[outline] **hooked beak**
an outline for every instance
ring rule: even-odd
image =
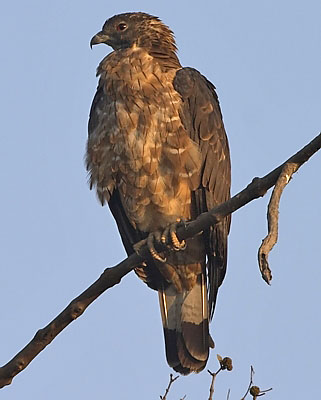
[[[94,36],[93,37],[90,42],[90,46],[92,49],[92,46],[98,44],[102,43],[106,43],[106,45],[109,38],[109,36],[105,34],[101,31]]]

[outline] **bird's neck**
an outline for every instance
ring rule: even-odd
[[[134,45],[133,47],[112,52],[102,60],[97,70],[97,75],[102,75],[108,74],[104,77],[109,81],[122,81],[132,87],[140,87],[138,81],[150,74],[161,75],[163,73],[170,74],[172,79],[173,79],[177,70],[181,68],[181,66],[175,52],[167,53],[163,53],[161,48],[146,49]]]

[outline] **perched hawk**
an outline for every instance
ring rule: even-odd
[[[100,62],[97,72],[100,79],[90,112],[89,131],[86,160],[90,179],[90,186],[95,188],[102,204],[107,203],[116,221],[125,249],[129,255],[135,251],[133,246],[152,232],[162,232],[165,228],[181,219],[189,220],[230,198],[230,163],[229,148],[215,87],[195,69],[182,67],[176,54],[176,46],[172,31],[156,17],[139,12],[117,15],[107,20],[101,31],[92,38],[91,45],[104,43],[112,47],[113,51]],[[165,261],[158,257],[152,258],[135,271],[150,287],[158,291],[164,332],[167,361],[170,366],[183,375],[203,370],[207,362],[210,347],[214,345],[209,333],[209,320],[213,315],[217,293],[225,275],[227,258],[227,239],[231,218],[226,218],[223,222],[187,241],[185,250],[170,253]]]

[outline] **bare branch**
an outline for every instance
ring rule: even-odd
[[[31,341],[10,361],[0,369],[0,388],[10,384],[13,378],[27,366],[64,328],[81,315],[92,302],[105,291],[120,282],[122,278],[149,257],[149,252],[147,246],[144,246],[140,252],[140,255],[134,254],[114,267],[106,269],[97,281],[75,299],[52,321],[44,328],[39,330]],[[185,226],[183,225],[178,228],[177,235],[180,241],[194,236],[200,232],[207,229],[212,225],[217,224],[227,216],[251,201],[264,195],[268,189],[275,185],[283,169],[285,163],[292,163],[297,164],[297,169],[321,148],[321,133],[316,138],[281,165],[262,178],[254,178],[252,182],[243,190],[226,202],[199,216],[196,220],[189,223]],[[156,251],[169,251],[166,247],[156,246]]]
[[[219,372],[223,370],[232,371],[233,367],[232,363],[232,359],[229,357],[222,357],[218,354],[217,353],[217,358],[219,362],[220,366],[220,368],[214,373],[209,370],[208,371],[208,372],[212,377],[210,388],[209,400],[213,400],[214,388],[215,379]],[[229,397],[229,392],[228,395]]]
[[[208,400],[212,400],[213,398],[214,391],[214,387],[215,379],[217,375],[222,369],[221,366],[216,373],[214,373],[209,370],[208,371],[208,372],[212,377],[210,388],[210,391]]]
[[[276,243],[278,239],[278,228],[279,206],[281,196],[285,187],[289,182],[294,172],[296,172],[298,168],[298,164],[292,163],[285,163],[282,169],[282,171],[277,181],[273,190],[272,195],[268,207],[268,212],[267,216],[268,220],[268,234],[263,240],[258,252],[258,258],[259,266],[263,280],[264,279],[268,285],[272,279],[272,274],[268,262],[268,257],[270,252]]]
[[[242,398],[241,400],[245,400],[246,396],[250,393],[251,397],[252,395],[253,400],[256,400],[258,396],[259,397],[265,395],[266,393],[267,392],[272,390],[272,388],[267,389],[265,390],[261,390],[258,386],[254,386],[253,383],[253,377],[255,372],[253,368],[253,366],[251,366],[250,378],[250,382],[247,390],[245,394]]]
[[[274,389],[272,388],[268,388],[270,389],[260,390],[260,392],[258,396],[262,396],[266,394],[268,392]]]
[[[253,383],[253,376],[255,372],[253,366],[251,366],[250,375],[250,382],[247,390],[245,394],[241,399],[242,400],[244,400],[249,392],[250,392],[251,387]]]
[[[179,377],[180,376],[175,376],[177,377],[173,378],[173,374],[170,374],[170,380],[168,385],[165,391],[164,397],[160,395],[160,399],[162,400],[166,400],[167,396],[172,385]]]

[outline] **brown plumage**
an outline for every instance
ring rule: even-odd
[[[90,113],[88,146],[86,158],[91,187],[95,187],[101,203],[108,203],[117,223],[123,243],[128,254],[132,254],[134,244],[156,230],[161,230],[180,219],[193,219],[199,214],[228,199],[230,195],[230,165],[229,150],[215,87],[193,68],[182,68],[176,54],[176,47],[172,32],[156,17],[143,13],[128,13],[115,16],[106,21],[101,32],[92,38],[91,44],[106,43],[114,49],[99,65],[97,73],[100,78]],[[137,268],[135,273],[152,288],[158,291],[165,338],[166,355],[169,365],[182,374],[201,371],[205,367],[212,344],[208,323],[214,312],[217,291],[225,276],[227,253],[227,237],[231,220],[227,217],[222,223],[187,241],[187,246],[184,251],[172,252],[164,263],[151,259],[146,267]]]

